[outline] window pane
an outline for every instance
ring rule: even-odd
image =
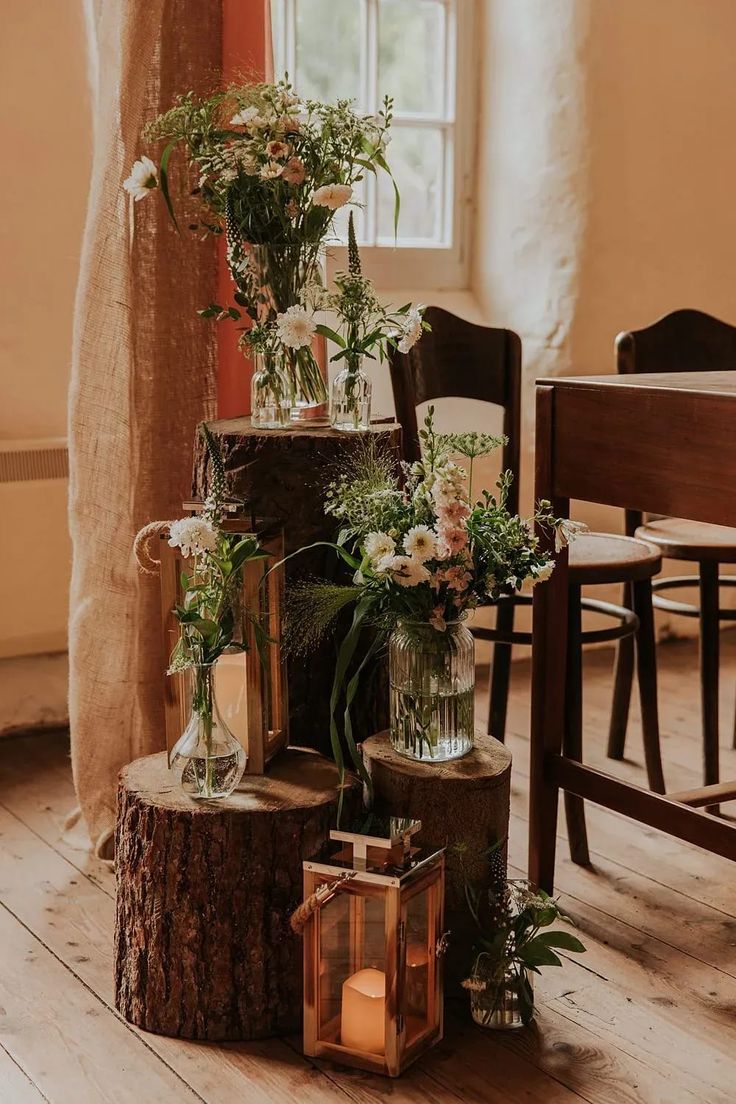
[[[296,1],[296,32],[297,54],[294,81],[297,91],[303,97],[331,101],[340,98],[358,98],[360,94],[360,39],[361,25],[360,0],[300,0]]]
[[[378,91],[381,98],[385,93],[393,97],[396,111],[429,114],[442,114],[444,98],[444,7],[435,0],[380,0],[379,13],[379,58]]]
[[[395,126],[387,157],[401,196],[401,210],[399,224],[398,240],[415,239],[431,241],[438,240],[440,234],[441,190],[443,178],[444,140],[442,131],[437,128],[426,128]],[[381,239],[394,239],[394,193],[390,180],[385,173],[378,173],[378,234]]]

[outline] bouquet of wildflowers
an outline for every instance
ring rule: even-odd
[[[291,593],[291,620],[298,628],[298,647],[318,642],[344,608],[353,607],[353,622],[339,649],[332,695],[332,744],[336,760],[342,764],[342,751],[334,715],[364,627],[371,626],[375,631],[357,669],[345,686],[345,737],[355,767],[366,776],[353,740],[349,715],[360,672],[400,621],[425,622],[440,635],[469,610],[549,578],[555,562],[541,551],[532,524],[553,527],[558,545],[566,543],[574,524],[553,517],[548,502],[540,502],[533,517],[526,520],[510,513],[505,505],[511,477],[508,472],[499,479],[496,495],[484,490],[478,499],[473,495],[472,470],[474,460],[495,450],[504,439],[476,433],[444,435],[435,432],[432,407],[421,432],[423,459],[397,472],[392,452],[382,450],[368,437],[352,455],[345,470],[328,488],[326,509],[340,524],[339,537],[331,547],[352,572],[352,582],[342,586],[319,581],[308,581]],[[456,455],[468,459],[468,471],[455,460]]]
[[[147,156],[136,162],[124,186],[137,202],[158,187],[176,223],[169,187],[169,161],[176,146],[183,147],[193,174],[193,189],[202,209],[201,221],[191,228],[204,233],[226,234],[228,264],[235,288],[235,306],[210,305],[201,312],[205,317],[241,319],[241,307],[250,318],[264,323],[298,305],[303,284],[315,276],[320,248],[332,228],[335,212],[352,200],[354,187],[367,172],[390,172],[385,156],[393,104],[387,97],[378,116],[361,116],[346,99],[330,104],[300,99],[287,79],[275,83],[233,85],[204,99],[190,92],[179,97],[173,107],[148,125],[144,136],[150,140],[167,140],[158,166]],[[291,346],[290,369],[309,399],[324,402],[324,384],[311,352],[303,344]],[[395,220],[399,211],[399,195],[395,187]]]

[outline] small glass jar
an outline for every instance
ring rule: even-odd
[[[257,353],[251,384],[251,422],[254,427],[265,429],[281,428],[289,425],[291,413],[291,400],[290,387],[285,370],[274,357],[265,358]]]
[[[396,751],[407,758],[440,762],[462,757],[472,749],[474,740],[474,639],[462,621],[448,622],[445,631],[439,631],[427,622],[401,620],[391,635],[389,645],[390,709],[390,739]]]
[[[196,666],[191,669],[192,702],[190,719],[182,735],[172,750],[170,758],[170,770],[177,779],[184,793],[195,799],[211,800],[230,796],[242,778],[247,762],[245,750],[229,729],[219,713],[214,694],[214,664]]]
[[[367,431],[370,427],[372,383],[359,366],[345,367],[335,376],[331,389],[330,412],[330,422],[334,429],[349,432]]]
[[[471,1013],[474,1021],[481,1026],[496,1030],[507,1030],[529,1025],[534,1013],[534,1000],[532,974],[519,963],[508,963],[500,979],[494,978],[493,971],[486,967],[481,956],[478,961],[469,985],[470,993]]]

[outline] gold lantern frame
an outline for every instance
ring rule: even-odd
[[[391,818],[388,831],[377,836],[334,830],[329,833],[336,850],[327,859],[304,862],[304,901],[312,898],[320,903],[311,913],[304,929],[304,1006],[303,1053],[395,1078],[443,1037],[443,980],[442,973],[445,865],[444,850],[432,851],[412,847],[411,838],[421,827],[421,822]],[[344,1008],[344,992],[339,1011],[324,1027],[322,983],[325,972],[321,949],[321,935],[326,903],[339,894],[349,897],[349,969],[351,977],[363,967],[366,902],[384,901],[384,948],[385,984],[384,1052],[380,1054],[341,1044],[339,1020]],[[423,893],[427,894],[426,950],[427,954],[426,1009],[425,1025],[409,1039],[407,1007],[407,958],[410,903]]]
[[[247,758],[246,774],[256,775],[263,774],[269,762],[288,745],[288,691],[284,656],[281,644],[281,627],[285,579],[283,527],[278,522],[246,514],[241,503],[227,503],[222,528],[239,536],[254,535],[268,557],[245,562],[242,571],[242,607],[257,616],[269,641],[260,651],[251,617],[246,619],[244,664]],[[160,584],[162,629],[166,655],[170,654],[180,629],[174,610],[183,598],[181,576],[183,571],[191,571],[192,560],[181,555],[181,549],[169,547],[167,534],[162,532],[160,548]],[[165,681],[164,697],[167,750],[169,754],[188,723],[190,704],[186,677],[184,673],[170,676]],[[201,501],[190,501],[183,504],[184,513],[196,514],[202,511]]]

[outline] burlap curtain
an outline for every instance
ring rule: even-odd
[[[132,555],[133,536],[148,520],[177,517],[190,486],[192,447],[197,422],[214,413],[216,350],[212,326],[199,320],[195,310],[215,298],[217,263],[215,243],[174,231],[159,195],[152,194],[132,208],[120,185],[142,150],[140,135],[145,122],[170,105],[176,92],[206,89],[218,83],[221,60],[221,0],[86,0],[93,110],[94,149],[91,186],[75,312],[69,423],[70,467],[70,523],[73,551],[70,615],[70,710],[73,770],[80,806],[96,850],[108,857],[115,813],[116,775],[131,758],[163,748],[162,681],[165,662],[161,644],[157,583],[138,574]]]

